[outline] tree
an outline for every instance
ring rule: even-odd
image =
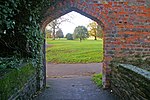
[[[97,28],[97,37],[102,38],[103,38],[103,31],[100,25],[98,25]]]
[[[67,33],[66,37],[68,41],[69,40],[73,40],[73,35],[71,33]]]
[[[50,31],[52,31],[52,35],[54,41],[56,36],[55,35],[56,31],[59,27],[60,23],[59,23],[58,19],[53,20],[50,24],[49,22],[48,26],[50,26]]]
[[[60,28],[57,32],[56,30],[56,37],[59,38],[64,38],[63,32]]]
[[[51,38],[52,36],[52,31],[47,29],[45,29],[46,37],[47,38]]]
[[[65,17],[63,16],[59,18],[54,20],[47,25],[49,26],[51,31],[52,31],[52,35],[54,41],[56,36],[56,31],[60,29],[60,25],[64,22],[70,22],[70,21],[72,18],[72,16],[68,15],[68,17]]]
[[[91,22],[91,24],[90,22],[88,26],[89,30],[90,31],[88,31],[90,36],[94,36],[95,37],[94,40],[97,40],[97,37],[100,37],[101,39],[102,35],[102,30],[100,26],[95,22]]]
[[[75,40],[75,38],[79,38],[80,39],[80,43],[83,39],[88,38],[89,35],[88,32],[87,28],[84,26],[79,26],[77,27],[76,27],[73,34],[74,38]]]

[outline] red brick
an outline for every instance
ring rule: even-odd
[[[105,4],[93,3],[91,2],[95,0],[59,0],[55,7],[54,5],[53,5],[49,7],[46,13],[44,14],[45,18],[43,18],[41,25],[41,30],[45,30],[46,25],[55,18],[56,18],[62,15],[72,8],[77,8],[79,11],[79,13],[82,12],[86,13],[96,19],[97,19],[103,23],[104,27],[104,33],[105,49],[103,73],[105,78],[103,78],[104,80],[105,86],[103,87],[110,85],[107,75],[108,74],[110,70],[108,66],[110,62],[109,61],[118,56],[122,56],[126,54],[127,55],[129,51],[128,50],[128,49],[132,50],[133,54],[139,53],[142,54],[149,54],[150,52],[146,50],[149,50],[150,46],[150,45],[143,45],[150,42],[150,40],[149,39],[145,39],[146,36],[150,35],[150,31],[145,31],[149,29],[150,29],[150,25],[144,24],[146,25],[142,24],[145,23],[150,22],[150,8],[148,8],[144,6],[131,6],[127,5],[130,3],[126,2],[116,2],[109,0],[112,1]],[[143,5],[144,1],[139,1],[135,0],[138,2],[132,1],[135,3],[139,3]],[[139,52],[137,49],[142,47],[143,50]],[[142,22],[137,25],[134,25],[135,22]],[[113,54],[109,54],[111,53],[107,50],[111,51],[111,50],[115,53]],[[116,34],[117,38],[113,35],[111,34]],[[112,45],[113,45],[117,46],[116,47],[115,49]],[[143,44],[139,44],[142,40]],[[116,30],[115,31],[115,32],[112,31]],[[121,23],[118,22],[120,21]],[[144,52],[145,49],[146,51]]]

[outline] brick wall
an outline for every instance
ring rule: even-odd
[[[103,84],[104,88],[109,87],[110,83],[108,77],[110,75],[111,69],[108,65],[113,58],[122,56],[139,54],[144,55],[150,55],[150,1],[148,0],[62,0],[54,0],[52,1],[56,1],[55,5],[51,5],[47,10],[42,11],[43,19],[41,23],[41,29],[44,31],[45,28],[48,23],[53,20],[71,11],[76,11],[94,20],[100,24],[103,28],[104,32],[104,53],[105,57],[104,59],[103,74]]]
[[[123,64],[113,63],[110,65],[112,69],[111,82],[111,84],[112,92],[119,96],[120,98],[120,100],[149,100],[150,96],[149,94],[150,92],[150,72],[142,69],[137,66],[130,65],[128,64]]]

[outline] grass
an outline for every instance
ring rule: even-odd
[[[9,97],[18,92],[18,90],[22,89],[27,82],[28,82],[30,77],[35,74],[36,70],[35,69],[32,65],[33,64],[28,63],[27,64],[23,64],[25,65],[21,67],[17,70],[18,69],[10,69],[9,72],[4,74],[0,79],[0,99],[3,100],[8,100]]]
[[[55,40],[47,39],[47,44],[50,44],[50,47],[47,48],[47,62],[56,63],[97,63],[102,61],[103,59],[103,40],[96,40],[98,41],[92,40],[85,40],[81,42],[78,41],[80,40],[67,40],[63,39],[59,40]]]
[[[102,87],[102,74],[101,73],[99,74],[94,74],[92,78],[92,80],[98,87]]]

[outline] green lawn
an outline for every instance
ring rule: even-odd
[[[77,40],[67,40],[63,39],[59,40],[55,40],[47,39],[47,44],[50,44],[51,46],[47,48],[47,62],[56,63],[91,63],[102,62],[103,58],[103,41],[101,40],[96,40],[98,41],[92,40],[85,40],[81,42],[80,42]]]

